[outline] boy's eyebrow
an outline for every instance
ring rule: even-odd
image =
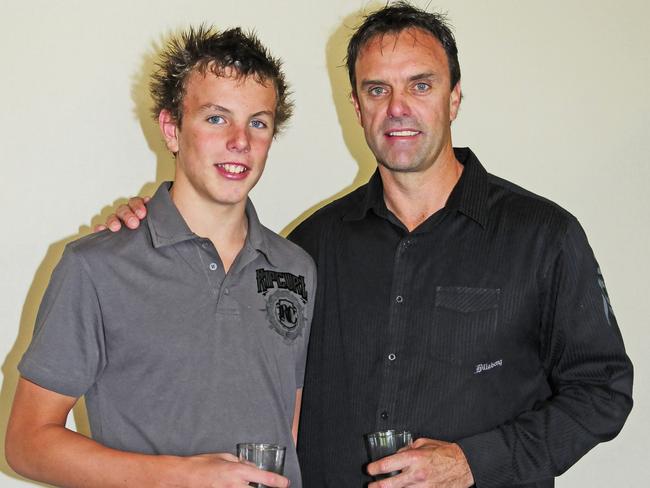
[[[208,103],[200,106],[200,111],[216,111],[229,114],[233,114],[231,110],[227,108],[217,104]],[[272,110],[261,110],[251,115],[251,117],[267,116],[274,119],[275,114]]]
[[[273,118],[275,114],[274,113],[273,111],[267,110],[263,110],[252,114],[252,117],[256,117],[258,116],[265,115],[270,117]]]
[[[220,105],[208,103],[203,105],[200,108],[201,111],[210,110],[214,110],[227,113],[232,113],[232,111]]]

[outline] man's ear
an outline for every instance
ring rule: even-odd
[[[350,94],[350,100],[353,105],[359,124],[363,127],[363,122],[362,120],[360,106],[358,98],[354,90]]]
[[[178,133],[179,129],[175,120],[169,110],[164,109],[160,111],[158,119],[160,129],[165,141],[167,147],[172,153],[176,154],[179,150],[178,137]]]
[[[450,122],[453,122],[456,118],[458,113],[462,98],[461,82],[459,80],[454,87],[451,92],[450,97],[450,105],[449,110],[450,118]]]

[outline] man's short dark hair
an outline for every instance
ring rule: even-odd
[[[413,6],[405,1],[399,1],[388,5],[364,17],[364,21],[357,29],[351,38],[348,47],[346,61],[352,92],[356,94],[356,85],[355,64],[361,50],[371,39],[388,34],[396,34],[408,29],[414,28],[423,30],[434,36],[442,45],[446,53],[450,74],[451,88],[453,89],[461,77],[457,46],[450,26],[445,16],[439,13],[431,13]]]
[[[276,91],[277,99],[274,126],[274,134],[279,131],[292,114],[293,104],[289,97],[290,93],[282,69],[282,62],[277,58],[273,57],[252,32],[244,33],[241,28],[234,28],[219,32],[213,27],[201,26],[197,28],[191,28],[170,39],[162,52],[155,72],[152,76],[150,87],[151,95],[154,101],[153,115],[156,120],[162,110],[168,110],[178,125],[182,123],[182,108],[188,76],[195,70],[204,75],[209,71],[218,76],[232,75],[244,78],[252,76],[255,81],[264,84],[271,80]]]

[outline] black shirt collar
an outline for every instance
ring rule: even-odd
[[[464,167],[461,177],[451,193],[445,206],[446,210],[457,210],[470,218],[485,228],[487,216],[488,174],[472,151],[468,148],[454,148],[455,156]],[[376,170],[366,186],[366,191],[358,205],[345,214],[343,219],[347,221],[361,220],[366,217],[368,211],[372,210],[380,217],[389,218],[390,213],[385,204],[383,196],[383,184],[378,170]]]

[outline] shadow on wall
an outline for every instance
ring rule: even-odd
[[[155,70],[158,57],[168,40],[176,32],[171,32],[162,37],[156,42],[152,42],[147,52],[143,54],[140,68],[132,80],[131,96],[133,103],[133,115],[139,122],[144,137],[151,151],[155,154],[157,163],[155,181],[145,183],[137,195],[144,196],[152,196],[163,181],[173,180],[175,166],[173,157],[166,147],[158,126],[158,122],[152,114],[153,102],[149,94],[149,84],[151,75]]]
[[[376,163],[373,155],[366,144],[362,129],[359,124],[350,98],[351,90],[345,61],[348,41],[355,28],[363,21],[363,17],[366,13],[382,7],[383,3],[373,2],[362,11],[358,11],[346,16],[329,38],[325,49],[326,63],[331,86],[332,100],[336,109],[339,125],[343,139],[348,150],[358,165],[358,171],[352,182],[335,194],[305,210],[285,227],[279,234],[286,236],[303,221],[317,210],[349,193],[358,187],[366,183],[376,169]]]
[[[0,393],[0,472],[14,478],[23,479],[10,468],[5,459],[5,434],[15,390],[19,377],[17,366],[23,354],[30,343],[39,306],[50,279],[52,272],[59,261],[67,244],[89,234],[94,226],[104,223],[108,217],[118,206],[127,202],[128,198],[123,197],[106,206],[90,220],[92,224],[80,226],[77,234],[69,236],[50,245],[43,260],[37,269],[23,305],[16,341],[2,364],[3,381]],[[158,45],[153,44],[143,56],[140,70],[133,77],[131,95],[134,105],[133,114],[140,124],[144,136],[151,150],[156,156],[157,165],[155,181],[144,184],[138,195],[152,195],[162,181],[173,179],[174,171],[173,157],[169,154],[160,135],[158,127],[150,115],[152,103],[148,94],[148,81],[155,64],[156,54],[160,49],[162,42]],[[90,430],[84,401],[82,397],[72,410],[77,432],[89,437]]]
[[[0,471],[10,477],[21,479],[9,466],[6,461],[4,443],[6,428],[17,383],[19,378],[17,366],[31,339],[37,311],[53,270],[60,258],[66,244],[90,232],[90,227],[82,227],[77,235],[68,237],[49,246],[44,259],[37,270],[23,306],[16,341],[2,365],[3,379],[2,387],[0,391],[0,420],[2,427],[0,447]],[[77,431],[88,436],[90,432],[83,399],[74,406],[73,413]]]

